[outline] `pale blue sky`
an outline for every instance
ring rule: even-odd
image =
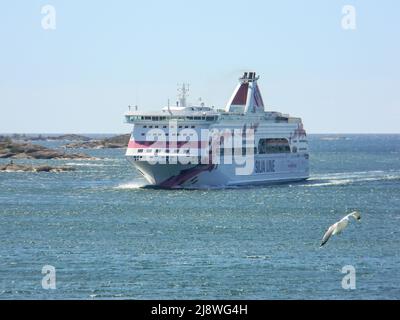
[[[302,117],[307,131],[311,133],[400,133],[400,1],[346,0],[222,1],[213,0],[191,1],[147,1],[4,0],[0,8],[0,132],[58,133],[63,132],[91,133],[98,132],[128,132],[131,128],[122,121],[128,104],[138,104],[142,110],[157,110],[166,104],[168,98],[175,100],[177,83],[184,81],[191,84],[190,100],[196,101],[200,95],[207,103],[223,108],[244,69],[256,70],[261,76],[259,83],[265,103],[275,110]],[[341,29],[342,7],[347,4],[355,6],[357,15],[357,28],[354,32]],[[41,8],[47,4],[54,5],[57,15],[56,31],[43,30]]]

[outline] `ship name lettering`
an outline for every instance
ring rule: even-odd
[[[275,172],[275,160],[256,160],[255,163],[255,173],[257,174],[266,173]]]

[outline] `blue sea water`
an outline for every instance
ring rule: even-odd
[[[87,150],[89,154],[103,158],[96,161],[55,160],[50,163],[74,165],[76,172],[57,173],[0,173],[0,299],[400,299],[400,135],[343,135],[339,137],[310,135],[311,178],[308,182],[273,186],[204,190],[160,190],[139,188],[145,183],[124,159],[124,150]],[[330,239],[326,246],[319,248],[320,241],[327,227],[355,208],[363,215],[360,223],[352,221],[343,233]],[[56,290],[42,289],[42,268],[45,264],[56,267]],[[355,266],[356,274],[356,290],[342,289],[342,268],[347,265]],[[45,142],[49,146],[57,146],[61,142]],[[37,160],[25,162],[42,163]]]

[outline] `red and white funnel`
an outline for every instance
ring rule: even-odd
[[[243,76],[239,79],[239,83],[225,108],[226,113],[227,112],[245,113],[252,112],[250,113],[264,112],[264,105],[263,101],[257,82],[259,78],[255,72],[245,72]]]

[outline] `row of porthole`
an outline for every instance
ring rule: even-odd
[[[152,153],[153,151],[153,149],[148,149],[147,148],[146,153]],[[137,152],[139,153],[143,153],[144,151],[144,149],[138,149]],[[154,152],[157,153],[161,152],[161,149],[154,149]],[[190,153],[190,149],[187,149],[183,151],[186,153]],[[165,149],[165,153],[170,153],[170,149]],[[179,149],[175,149],[175,153],[179,153],[180,151]],[[173,152],[172,150],[171,152]]]
[[[153,128],[153,127],[152,125],[146,126],[148,125],[144,125],[143,128]],[[189,126],[187,125],[185,126],[178,126],[178,128],[189,128]],[[161,128],[166,128],[169,127],[165,125]],[[157,125],[155,126],[154,127],[154,128],[159,128],[159,126]],[[168,128],[175,128],[175,126],[171,126]],[[194,124],[193,126],[192,124],[191,128],[195,128]]]
[[[181,133],[174,134],[176,133],[172,133],[172,136],[176,136],[174,135],[179,136],[181,135],[186,136],[193,136],[193,133],[187,134],[188,133],[179,134]],[[153,136],[162,136],[162,134],[160,133],[153,133]],[[144,136],[147,134],[145,133],[141,133],[142,136]],[[169,136],[169,133],[165,133],[165,136]]]
[[[133,160],[136,161],[143,160],[141,159],[145,158],[144,156],[133,156]],[[198,157],[191,157],[187,155],[186,154],[186,158],[198,159]],[[171,157],[167,156],[164,156],[167,163],[169,162],[169,158]],[[150,157],[147,157],[146,156],[146,161],[149,158],[149,159],[153,159],[154,157],[152,156],[148,156]],[[189,161],[185,164],[191,164],[192,162],[192,161]],[[140,173],[143,175],[145,175],[142,172]],[[193,163],[195,163],[194,161],[196,160],[194,160],[193,159]]]

